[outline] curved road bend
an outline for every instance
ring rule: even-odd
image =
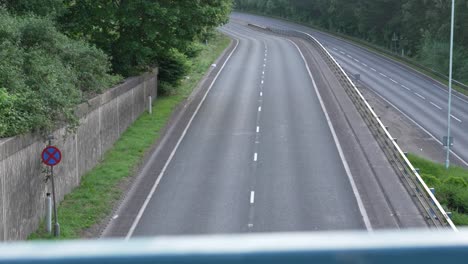
[[[402,186],[397,187],[394,196],[404,197],[404,202],[412,219],[408,226],[402,225],[393,219],[392,207],[376,189],[366,189],[366,183],[372,172],[368,171],[356,181],[359,190],[354,190],[318,98],[301,54],[291,41],[278,37],[262,34],[236,24],[229,24],[221,30],[239,40],[237,48],[216,81],[180,144],[141,216],[134,224],[131,237],[163,235],[326,230],[393,228],[425,225],[415,206]],[[355,167],[367,167],[361,164],[352,164],[350,170],[355,171]],[[359,207],[358,201],[365,203],[365,208]],[[377,186],[374,179],[368,186]],[[365,224],[370,220],[370,227]]]
[[[445,86],[419,73],[380,55],[368,51],[355,45],[304,26],[275,19],[243,13],[234,13],[231,17],[235,19],[275,27],[299,30],[312,34],[321,42],[343,67],[348,72],[361,74],[361,81],[407,115],[440,141],[447,133],[447,104],[448,94]],[[468,165],[468,97],[455,92],[452,98],[452,135],[454,139],[453,151],[463,159],[462,164]]]

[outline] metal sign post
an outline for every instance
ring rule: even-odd
[[[450,165],[450,146],[451,146],[449,141],[451,137],[451,112],[452,90],[452,82],[453,60],[453,48],[454,30],[455,8],[455,0],[452,0],[451,17],[451,23],[450,46],[450,55],[449,61],[450,59],[449,72],[449,85],[448,104],[448,108],[447,131],[447,141],[445,142],[447,146],[446,147],[446,160],[445,165],[446,169],[448,169]]]
[[[62,156],[60,150],[56,147],[51,145],[51,143],[52,137],[49,137],[49,140],[48,145],[42,152],[41,156],[43,163],[49,166],[50,166],[51,178],[52,189],[53,201],[54,219],[55,223],[54,228],[54,236],[59,237],[60,235],[60,227],[58,222],[58,218],[56,200],[55,182],[54,177],[54,166],[58,165],[60,163]]]

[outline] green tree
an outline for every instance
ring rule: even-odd
[[[147,0],[124,1],[100,0],[64,0],[68,8],[66,13],[60,20],[61,27],[71,36],[86,39],[100,48],[112,57],[112,63],[114,71],[125,76],[137,74],[158,65],[162,70],[168,62],[174,70],[171,74],[161,74],[161,81],[173,84],[184,75],[185,58],[179,54],[189,55],[193,51],[192,46],[194,42],[204,38],[209,31],[223,23],[227,22],[231,7],[231,2],[227,0],[182,0],[178,1],[166,0],[155,1]]]

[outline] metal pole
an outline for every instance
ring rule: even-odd
[[[451,108],[452,86],[452,81],[453,59],[453,48],[454,28],[455,4],[455,0],[452,0],[452,8],[451,13],[452,11],[451,21],[451,25],[450,46],[450,50],[449,81],[449,85],[448,106],[448,116],[447,125],[448,123],[447,139],[446,146],[447,144],[446,160],[446,164],[445,162],[446,169],[448,169],[450,165],[450,146],[451,124]]]
[[[50,194],[51,193],[47,193],[46,200],[46,232],[50,234],[52,230],[52,200]]]
[[[152,97],[151,94],[148,98],[148,103],[149,101],[148,106],[148,110],[149,114],[152,114]]]
[[[51,166],[51,179],[53,196],[53,200],[54,218],[55,223],[54,230],[54,236],[56,237],[60,236],[60,229],[58,221],[57,207],[56,204],[56,196],[55,187],[53,170],[53,166]]]

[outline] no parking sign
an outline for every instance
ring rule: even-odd
[[[53,146],[47,146],[42,152],[41,156],[43,163],[49,166],[54,166],[60,163],[62,157],[61,152],[57,147]]]

